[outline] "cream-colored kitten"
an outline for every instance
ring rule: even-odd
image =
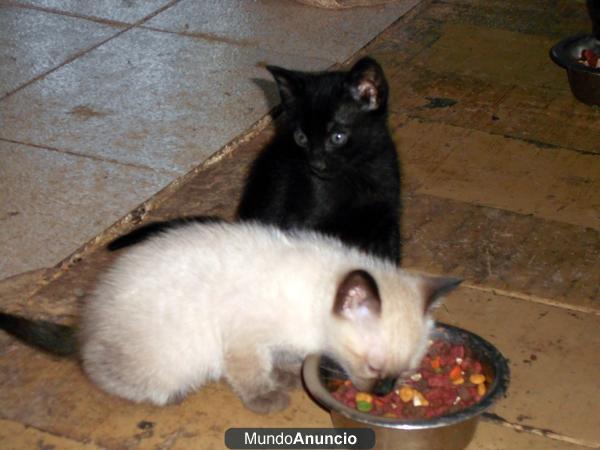
[[[428,305],[441,294],[458,284],[456,279],[429,278],[407,274],[394,266],[345,247],[336,240],[308,232],[285,234],[273,228],[250,224],[192,224],[172,230],[133,248],[119,259],[103,278],[83,312],[81,353],[85,370],[91,379],[108,392],[137,402],[146,401],[163,404],[178,398],[212,380],[225,379],[249,409],[259,412],[269,412],[286,407],[288,400],[285,390],[298,377],[301,362],[308,353],[327,352],[342,365],[356,385],[367,389],[377,378],[398,373],[417,364],[424,352],[432,322],[427,314]]]
[[[337,360],[359,388],[366,390],[378,379],[396,375],[417,365],[424,353],[432,322],[428,314],[431,304],[459,283],[458,279],[426,277],[408,274],[395,266],[344,246],[337,240],[311,232],[284,233],[274,228],[255,224],[206,223],[181,226],[131,248],[102,276],[94,293],[85,303],[79,328],[79,349],[72,328],[45,321],[34,321],[0,312],[0,327],[32,345],[62,355],[79,354],[89,377],[109,393],[138,402],[148,401],[160,405],[177,399],[211,381],[224,378],[248,408],[258,412],[269,412],[284,408],[289,401],[285,390],[299,381],[300,366],[306,354],[324,352]]]

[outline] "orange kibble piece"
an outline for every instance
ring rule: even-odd
[[[449,373],[449,375],[450,379],[455,380],[462,378],[462,372],[460,366],[457,365],[452,368],[452,369]]]
[[[482,397],[484,396],[486,392],[486,388],[484,383],[482,383],[477,385],[477,392],[480,397]]]
[[[472,374],[469,379],[470,382],[476,385],[480,385],[484,383],[485,381],[485,376],[482,374]]]
[[[415,394],[415,390],[407,386],[403,386],[399,391],[399,396],[402,401],[406,403],[411,401]]]
[[[436,357],[431,360],[431,367],[434,369],[439,369],[441,366],[441,360],[439,356],[437,357]]]
[[[452,383],[455,385],[460,385],[464,383],[465,381],[463,377],[461,375],[460,377],[452,380]]]
[[[357,392],[355,396],[355,401],[358,402],[362,401],[368,403],[373,403],[373,397],[371,394],[364,392]]]

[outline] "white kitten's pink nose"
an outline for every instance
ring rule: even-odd
[[[376,383],[376,379],[372,378],[361,378],[351,377],[351,380],[355,387],[360,391],[366,392],[370,392],[375,384]]]

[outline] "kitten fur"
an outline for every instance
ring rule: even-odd
[[[282,101],[285,120],[279,122],[275,138],[256,159],[248,175],[244,192],[237,213],[239,220],[253,220],[276,225],[284,229],[303,228],[316,230],[339,238],[346,243],[399,264],[401,255],[401,244],[399,230],[400,206],[400,175],[396,150],[387,126],[388,85],[381,67],[375,60],[365,56],[348,71],[312,72],[293,71],[273,66],[267,67],[276,81]]]
[[[261,413],[283,409],[289,401],[285,390],[298,383],[301,363],[308,353],[325,353],[337,360],[358,387],[368,390],[376,380],[415,367],[423,356],[432,322],[429,313],[432,304],[460,282],[456,279],[420,276],[404,272],[389,261],[381,260],[344,245],[338,240],[307,231],[287,233],[273,227],[250,223],[190,223],[154,236],[124,252],[100,279],[94,292],[84,303],[79,331],[79,353],[85,373],[106,392],[137,402],[150,402],[160,405],[177,400],[212,380],[225,379],[249,409]],[[66,341],[67,333],[52,323],[28,321],[25,327],[27,335]],[[0,326],[23,339],[22,329],[7,329],[6,322],[24,320],[4,313]],[[28,343],[51,351],[51,346],[30,339]],[[41,327],[50,327],[50,333],[38,332]]]

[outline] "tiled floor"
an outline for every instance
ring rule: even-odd
[[[464,277],[466,281],[439,311],[439,319],[470,329],[494,343],[509,358],[512,377],[508,395],[485,416],[468,450],[567,450],[600,448],[598,375],[600,362],[600,110],[575,102],[569,91],[564,72],[548,60],[548,47],[563,36],[590,28],[581,2],[558,0],[552,9],[543,0],[447,0],[424,2],[372,42],[361,52],[376,57],[384,66],[392,93],[390,126],[403,163],[405,264],[409,269]],[[330,427],[329,416],[301,390],[294,392],[290,408],[278,414],[259,416],[245,410],[224,383],[205,387],[180,404],[161,408],[128,403],[102,393],[86,379],[75,362],[55,359],[26,348],[0,333],[0,448],[99,448],[222,449],[224,431],[231,427]],[[18,276],[0,283],[1,309],[70,322],[77,320],[77,306],[91,288],[101,268],[115,257],[103,244],[139,223],[202,213],[232,218],[247,167],[273,133],[270,125],[248,137],[213,164],[201,167],[155,196],[145,206],[145,217],[133,213],[132,220],[111,228],[61,266]],[[77,160],[84,157],[61,150],[61,159],[44,160],[49,151],[32,147],[8,158],[10,185],[17,186],[21,177],[46,190],[50,181],[68,176],[66,158]],[[132,161],[124,161],[113,138],[94,136],[107,150],[84,158],[88,164],[104,163],[91,180],[73,174],[82,202],[91,195],[79,187],[84,181],[93,185],[106,174],[127,180]],[[148,167],[133,166],[140,174],[134,185],[148,182],[145,177],[171,173],[162,169],[177,162],[148,148]],[[74,230],[79,219],[71,216],[80,208],[48,193],[42,200],[56,217],[71,217]],[[38,83],[52,85],[51,97],[68,112],[84,102],[54,94],[62,85],[50,75]],[[52,134],[63,146],[78,145],[76,129],[93,130],[93,125],[66,123],[68,132]],[[86,54],[63,70],[91,72],[95,55]],[[142,59],[168,66],[173,61],[156,49],[163,37],[148,41],[154,56]],[[42,177],[22,168],[19,156],[40,167],[54,168]],[[160,25],[179,30],[181,13],[174,9]],[[112,122],[119,134],[137,131],[138,121]],[[132,95],[124,86],[115,90],[130,99],[143,97],[152,84],[145,84]],[[149,30],[137,28],[121,36],[133,42]],[[163,133],[153,130],[162,121],[150,118],[150,133],[165,144]],[[189,33],[203,32],[202,23],[189,19]],[[100,66],[98,83],[109,84],[105,79],[112,69]],[[211,30],[228,40],[232,37],[211,22]],[[2,145],[14,153],[23,145],[4,141]],[[111,208],[99,197],[100,217]],[[106,50],[118,42],[109,41],[104,51],[118,62],[119,56]],[[176,122],[172,135],[184,136]],[[193,157],[177,167],[193,167]],[[38,245],[45,248],[53,244],[52,237]],[[33,114],[33,103],[21,106]],[[78,92],[74,86],[63,86],[68,92]],[[19,92],[36,89],[37,82]],[[249,106],[261,104],[254,96]],[[198,114],[198,102],[189,112]],[[124,169],[113,173],[113,164]],[[184,109],[185,102],[172,103]]]
[[[0,279],[26,271],[53,266],[165,186],[194,168],[260,119],[275,105],[276,92],[263,65],[267,63],[310,70],[323,69],[345,60],[419,1],[405,0],[390,5],[340,11],[323,10],[302,5],[293,0],[231,1],[90,1],[0,1],[0,190],[4,196],[0,206],[0,247],[3,256],[0,265]]]

